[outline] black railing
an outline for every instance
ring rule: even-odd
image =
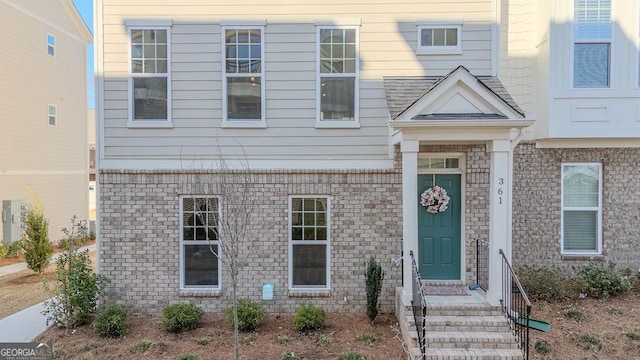
[[[426,346],[426,302],[419,272],[414,257],[413,251],[409,252],[412,262],[412,274],[413,278],[412,285],[412,298],[411,302],[415,325],[418,336],[418,343],[420,348],[421,360],[425,360]]]
[[[489,277],[488,273],[489,259],[489,251],[488,242],[484,240],[480,239],[476,239],[476,285],[486,292],[489,288]]]
[[[512,330],[517,339],[519,345],[524,354],[524,360],[529,359],[529,325],[531,310],[532,306],[517,276],[508,261],[502,249],[498,250],[502,257],[502,297],[500,301],[502,305],[502,309],[504,313],[509,321]]]

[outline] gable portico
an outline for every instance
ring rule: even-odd
[[[512,150],[519,142],[522,129],[534,122],[525,118],[524,114],[495,77],[474,77],[465,67],[458,67],[446,76],[438,78],[424,77],[385,78],[385,89],[390,112],[390,123],[392,144],[399,145],[402,156],[403,222],[403,251],[405,255],[412,251],[417,255],[417,262],[424,265],[421,275],[423,279],[469,281],[473,260],[465,249],[473,235],[467,230],[472,226],[478,226],[484,229],[489,245],[489,256],[487,301],[493,305],[498,305],[500,300],[501,262],[497,259],[501,248],[510,260],[511,252],[511,196]],[[438,157],[431,149],[445,148],[449,146],[484,148],[488,166],[487,183],[480,187],[484,193],[470,201],[465,200],[466,193],[477,192],[478,188],[471,188],[470,170],[478,159],[467,150],[462,153],[451,154],[443,153],[443,157],[458,156],[465,159],[457,169],[431,169],[420,166],[419,159],[426,157]],[[460,189],[450,189],[458,198],[459,208],[454,207],[447,210],[454,213],[445,219],[446,212],[431,215],[419,205],[420,193],[444,178],[436,175],[445,173],[460,173]],[[404,256],[403,303],[408,304],[411,297],[411,258]],[[481,201],[488,211],[488,217],[477,216],[468,206]],[[440,272],[450,264],[459,264],[460,272]],[[458,231],[441,234],[444,227],[458,227]],[[486,218],[486,223],[478,224],[476,218]],[[454,261],[457,257],[462,258],[458,263]]]

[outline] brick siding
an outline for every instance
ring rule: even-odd
[[[621,267],[631,267],[637,270],[640,265],[640,197],[640,149],[623,148],[583,149],[537,149],[534,143],[521,143],[514,152],[513,229],[513,262],[515,267],[526,264],[556,267],[569,273],[591,261],[606,262],[612,261]],[[603,255],[594,257],[584,256],[561,256],[560,251],[560,227],[561,165],[566,162],[597,162],[602,164],[603,180],[602,225]]]

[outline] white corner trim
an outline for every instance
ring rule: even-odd
[[[159,26],[170,27],[173,25],[173,21],[170,19],[128,19],[124,21],[125,26],[129,27],[132,26]]]
[[[265,19],[226,19],[220,21],[220,25],[223,26],[263,26],[267,25],[267,20]]]

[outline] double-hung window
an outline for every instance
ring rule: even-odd
[[[223,120],[229,125],[243,122],[248,124],[265,121],[264,82],[264,38],[263,27],[243,27],[223,27],[224,60],[223,94]]]
[[[129,28],[131,46],[130,51],[130,69],[131,73],[130,84],[130,119],[132,123],[140,123],[152,121],[170,123],[170,41],[169,28],[142,27],[140,28]]]
[[[329,199],[325,197],[291,197],[289,207],[289,235],[290,239],[289,254],[289,289],[329,289],[329,256],[330,251],[329,244],[330,233],[329,228]]]
[[[181,198],[181,208],[180,225],[181,229],[180,240],[180,252],[181,256],[180,267],[180,289],[199,290],[220,289],[220,262],[218,257],[219,251],[219,199],[212,197],[186,196]]]
[[[50,34],[47,34],[47,51],[48,55],[53,56],[55,56],[56,39],[54,35]]]
[[[562,165],[562,186],[561,190],[562,196],[561,204],[562,210],[561,219],[562,254],[600,254],[602,249],[601,228],[601,211],[602,195],[601,186],[602,176],[601,163],[567,163]]]
[[[48,107],[48,124],[51,126],[56,126],[57,124],[57,107],[58,106],[49,104]]]
[[[612,27],[611,16],[611,0],[574,0],[573,43],[573,88],[610,88]]]
[[[356,126],[359,120],[358,99],[359,93],[358,78],[359,67],[358,44],[358,27],[318,27],[317,33],[318,37],[318,61],[317,65],[318,79],[317,93],[318,125],[329,124],[347,126]]]

